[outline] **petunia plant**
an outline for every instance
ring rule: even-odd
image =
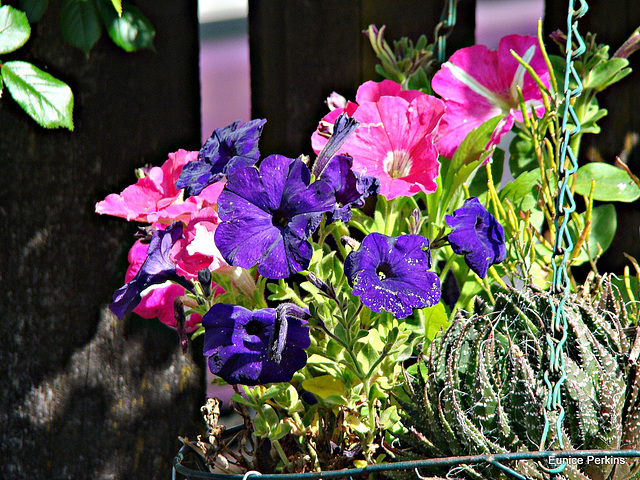
[[[158,319],[177,330],[185,348],[188,334],[203,337],[203,354],[217,383],[233,385],[232,406],[242,415],[246,428],[240,454],[205,458],[232,471],[265,470],[280,471],[326,470],[395,459],[394,439],[405,432],[397,409],[405,400],[405,372],[458,314],[479,302],[495,303],[498,290],[531,282],[548,291],[553,235],[562,102],[558,86],[558,60],[547,52],[543,39],[517,35],[504,36],[495,52],[479,45],[459,50],[438,66],[424,43],[401,42],[405,57],[393,60],[380,28],[366,31],[383,63],[384,80],[363,82],[352,102],[334,92],[327,100],[328,111],[309,140],[316,155],[291,158],[276,154],[261,157],[259,142],[265,118],[218,127],[199,152],[173,152],[162,167],[140,168],[137,183],[97,204],[96,211],[145,224],[130,253],[126,284],[115,292],[111,309],[119,317],[131,312]],[[593,267],[615,234],[615,210],[610,203],[594,206],[594,201],[632,201],[640,197],[640,182],[628,169],[594,164],[579,168],[571,187],[584,198],[584,211],[573,214],[574,265],[589,262]],[[579,118],[592,134],[604,113],[597,105],[596,94],[625,75],[632,41],[610,60],[606,48],[591,43],[579,68],[588,94]],[[501,149],[510,137],[508,171],[503,172],[505,152]],[[611,182],[625,185],[618,192],[609,188]],[[273,453],[264,464],[264,449]]]

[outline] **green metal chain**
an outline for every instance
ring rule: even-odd
[[[436,26],[434,32],[434,37],[436,45],[439,63],[443,63],[446,59],[446,42],[448,37],[451,33],[457,21],[457,4],[459,0],[445,0],[445,5],[441,15],[439,23]]]
[[[569,178],[578,169],[578,163],[570,144],[572,137],[580,132],[581,126],[570,100],[580,95],[583,87],[574,67],[574,59],[585,53],[585,45],[577,29],[577,20],[587,12],[588,6],[586,0],[579,0],[580,6],[579,10],[574,10],[574,0],[569,0],[567,22],[567,33],[565,71],[563,90],[564,96],[561,129],[562,141],[557,169],[558,181],[558,192],[555,203],[555,213],[554,224],[556,232],[552,262],[553,270],[553,291],[559,298],[557,306],[552,298],[551,306],[553,314],[549,331],[546,337],[549,350],[549,366],[543,377],[549,390],[546,404],[545,423],[540,449],[545,448],[550,428],[550,414],[555,414],[556,420],[555,424],[557,445],[559,449],[563,449],[562,426],[565,413],[562,404],[562,386],[567,377],[565,366],[564,349],[567,337],[568,326],[564,308],[570,289],[570,283],[567,269],[574,245],[569,232],[568,225],[571,213],[575,211],[575,203],[568,184]],[[562,463],[558,468],[548,471],[552,474],[560,473],[566,464]],[[574,129],[568,130],[569,117],[575,125]],[[575,89],[570,88],[571,79],[577,85]],[[574,35],[577,48],[573,48]]]

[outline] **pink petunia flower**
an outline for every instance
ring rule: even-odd
[[[96,212],[125,218],[129,221],[133,221],[153,223],[157,222],[168,223],[178,220],[188,223],[192,214],[198,211],[204,201],[215,202],[224,185],[220,183],[209,186],[198,195],[184,200],[182,190],[176,189],[175,184],[185,164],[192,160],[197,160],[198,152],[190,152],[181,149],[174,153],[169,154],[168,159],[161,167],[153,167],[143,172],[143,176],[135,184],[125,188],[121,194],[110,194],[103,201],[96,203]]]
[[[172,249],[171,258],[176,264],[178,273],[188,278],[195,279],[198,271],[207,268],[213,272],[229,266],[215,245],[214,234],[219,222],[216,206],[205,203],[204,207],[192,216],[183,232],[184,238],[178,240]]]
[[[549,86],[549,73],[536,38],[530,36],[511,35],[501,38],[497,52],[480,45],[457,50],[435,75],[432,81],[432,88],[445,101],[446,111],[439,126],[436,144],[441,154],[451,158],[462,141],[469,132],[491,118],[501,115],[505,116],[498,125],[487,148],[498,144],[501,137],[513,127],[514,122],[523,120],[518,98],[517,87],[521,88],[526,107],[534,109],[539,116],[544,113],[542,97],[537,85],[533,78],[511,53],[513,51],[529,64],[547,87]]]
[[[377,178],[380,182],[380,194],[390,199],[400,196],[411,196],[421,191],[432,194],[436,189],[436,179],[439,173],[438,153],[434,144],[435,130],[444,112],[444,105],[441,100],[418,91],[410,90],[401,90],[401,85],[389,80],[378,83],[368,81],[359,88],[356,96],[357,106],[352,115],[360,124],[354,133],[345,141],[338,153],[348,154],[353,157],[353,171]],[[312,146],[317,153],[326,144],[327,138],[320,130],[325,122],[334,121],[342,111],[336,109],[323,119],[318,130],[312,137]],[[345,111],[350,115],[348,103]]]

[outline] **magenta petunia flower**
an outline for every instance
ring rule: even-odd
[[[521,88],[526,107],[533,108],[539,116],[544,113],[542,97],[537,85],[533,78],[511,53],[513,51],[529,64],[547,87],[549,86],[549,73],[536,38],[530,36],[510,35],[501,39],[497,51],[489,50],[486,46],[478,45],[456,51],[435,75],[432,81],[432,88],[445,102],[446,110],[438,129],[436,144],[440,153],[445,156],[451,158],[462,141],[469,132],[486,121],[499,115],[505,116],[496,129],[488,146],[497,145],[501,137],[513,127],[514,122],[522,122],[517,87]]]
[[[182,150],[169,154],[168,159],[161,167],[153,167],[149,169],[140,169],[143,175],[136,183],[125,188],[121,194],[110,194],[103,201],[96,203],[96,213],[105,214],[124,218],[130,221],[146,222],[150,223],[159,222],[168,224],[175,220],[179,220],[188,223],[191,215],[199,210],[204,202],[214,203],[225,185],[221,183],[206,187],[197,197],[191,197],[184,201],[182,190],[176,188],[175,184],[184,166],[189,162],[197,159],[198,153]]]
[[[390,199],[400,196],[411,196],[421,191],[432,194],[436,189],[436,179],[439,173],[438,153],[434,144],[436,128],[444,112],[444,106],[442,101],[418,91],[410,90],[401,90],[401,85],[389,80],[378,83],[368,81],[360,87],[356,96],[357,107],[352,115],[360,124],[356,131],[345,142],[338,153],[347,154],[353,157],[353,171],[358,173],[377,178],[380,182],[380,194]],[[336,119],[342,109],[335,109],[321,121],[319,128],[312,137],[312,146],[318,152],[326,143],[327,134],[322,131],[326,123]],[[348,104],[344,110],[349,114],[354,108],[353,104]]]

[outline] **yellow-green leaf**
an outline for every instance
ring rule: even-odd
[[[302,387],[306,390],[314,394],[323,399],[325,399],[330,395],[344,396],[347,392],[346,386],[338,379],[329,375],[325,375],[312,378],[306,380],[302,383]]]

